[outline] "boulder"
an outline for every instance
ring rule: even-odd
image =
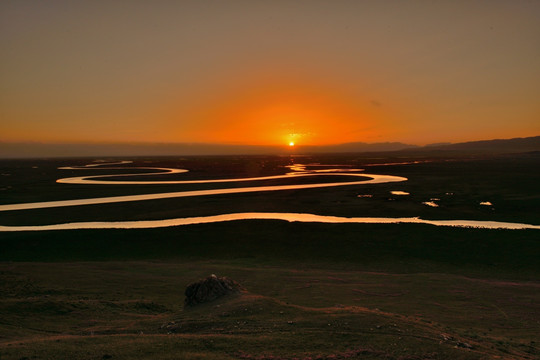
[[[225,277],[218,277],[213,274],[207,278],[191,284],[186,288],[185,293],[186,297],[184,303],[185,306],[194,306],[198,304],[209,302],[230,294],[239,293],[244,290],[241,285],[234,281]]]

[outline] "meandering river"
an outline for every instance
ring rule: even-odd
[[[341,168],[310,170],[307,165],[297,164],[288,167],[292,171],[282,175],[242,178],[203,180],[139,181],[127,180],[103,180],[112,177],[143,176],[184,173],[188,171],[184,169],[139,167],[116,167],[110,169],[134,169],[157,170],[156,172],[137,174],[121,174],[74,177],[58,179],[56,183],[109,185],[176,184],[196,184],[257,181],[312,176],[338,176],[363,177],[363,180],[319,183],[313,184],[241,187],[232,188],[156,193],[137,195],[120,196],[54,201],[0,205],[0,211],[10,211],[99,204],[152,200],[170,198],[189,197],[258,192],[307,189],[398,182],[406,181],[407,178],[389,175],[365,174],[362,169]],[[490,229],[540,229],[540,225],[489,221],[461,220],[425,220],[417,217],[397,218],[365,217],[343,217],[327,216],[305,213],[263,213],[247,212],[216,215],[211,216],[139,221],[83,222],[29,226],[0,226],[0,231],[35,231],[89,229],[132,229],[165,227],[241,220],[266,219],[301,222],[344,223],[356,223],[360,224],[371,223],[405,223],[426,224],[438,226],[471,227]],[[114,163],[97,163],[76,167],[64,167],[59,169],[90,169],[99,166],[124,165],[130,163],[128,160]]]
[[[280,220],[292,222],[302,222],[364,224],[370,223],[391,224],[403,223],[426,224],[440,226],[463,227],[468,227],[488,229],[540,229],[540,226],[526,224],[488,221],[448,220],[426,220],[415,217],[401,218],[351,217],[353,218],[329,216],[324,216],[306,213],[232,213],[212,216],[180,218],[159,220],[131,221],[97,222],[80,222],[49,225],[27,226],[0,226],[0,231],[34,231],[57,230],[94,229],[131,229],[154,228],[199,224],[203,224],[230,221],[262,219],[267,220]]]

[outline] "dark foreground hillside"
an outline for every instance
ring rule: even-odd
[[[538,356],[540,285],[538,281],[538,235],[532,231],[460,229],[442,229],[426,225],[336,225],[246,221],[242,222],[139,231],[81,231],[2,235],[4,262],[0,264],[2,288],[0,335],[2,359],[178,359],[484,359],[493,358],[532,359]],[[189,283],[214,273],[227,276],[241,283],[247,292],[188,309],[183,308],[183,291]]]
[[[448,359],[538,359],[540,337],[540,239],[539,230],[489,230],[406,224],[318,224],[252,220],[168,228],[135,230],[89,230],[0,233],[0,359]],[[410,180],[397,186],[385,184],[362,188],[233,197],[201,200],[190,207],[187,201],[165,200],[156,204],[137,204],[127,207],[102,207],[91,213],[82,209],[6,213],[2,224],[61,223],[67,215],[75,219],[121,217],[136,219],[219,213],[225,209],[271,211],[290,209],[339,215],[420,216],[427,218],[461,218],[538,223],[534,210],[539,202],[537,161],[534,154],[517,159],[489,159],[381,166],[371,165],[369,172],[405,175]],[[184,309],[184,291],[187,285],[212,274],[229,277],[242,285],[243,292]],[[439,208],[426,207],[420,202],[438,196]],[[34,180],[39,189],[56,189],[53,182]],[[410,192],[409,197],[393,198],[388,194],[392,189]],[[23,178],[11,196],[31,188]],[[26,194],[30,198],[51,196],[46,191]],[[54,166],[47,168],[46,177],[54,180]],[[493,207],[480,206],[479,201],[493,201]]]

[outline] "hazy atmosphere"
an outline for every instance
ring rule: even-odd
[[[533,136],[540,134],[540,29],[538,1],[273,1],[187,1],[133,2],[5,1],[0,2],[0,44],[3,54],[0,60],[0,142],[87,143],[207,143],[270,146],[340,144],[350,142],[400,142],[419,145],[430,143]]]
[[[0,360],[115,360],[433,360],[540,359],[540,53],[540,0],[434,0],[264,0],[49,1],[0,0],[0,321]]]

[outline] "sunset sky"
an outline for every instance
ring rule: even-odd
[[[232,1],[6,1],[0,2],[0,142],[172,142],[274,145],[288,144],[321,145],[354,142],[398,141],[415,144],[533,136],[540,135],[540,1],[300,1],[260,0]]]

